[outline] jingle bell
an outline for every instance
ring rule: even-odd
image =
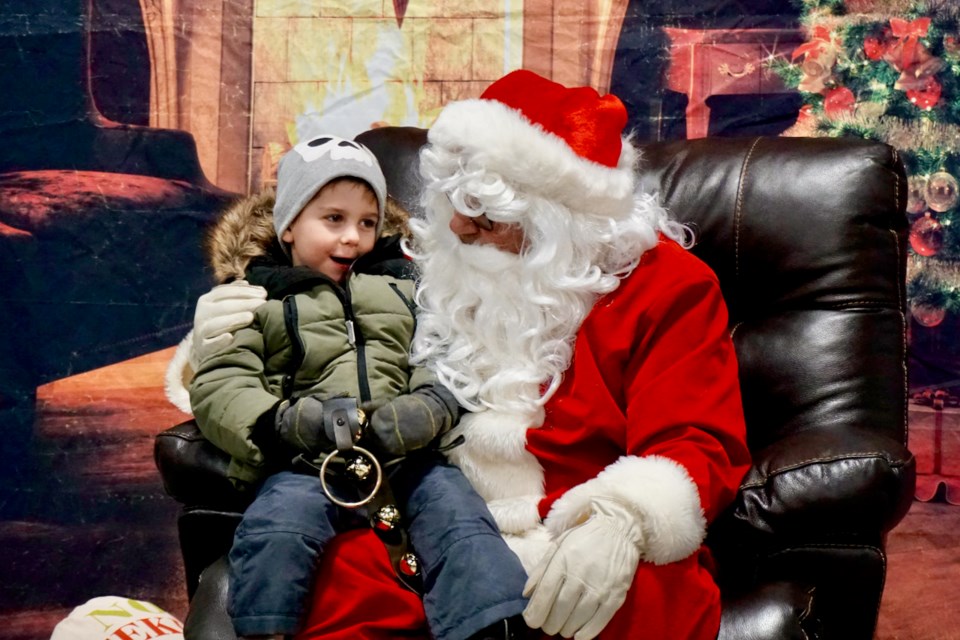
[[[387,505],[379,509],[376,513],[374,526],[379,530],[388,531],[393,529],[400,524],[401,519],[401,515],[398,509],[392,505]]]
[[[369,476],[372,470],[372,466],[369,460],[363,456],[357,456],[348,463],[345,470],[348,475],[355,480],[360,481],[366,480]]]
[[[399,567],[400,571],[407,575],[412,576],[416,575],[419,571],[418,561],[415,555],[411,553],[405,553],[401,558],[399,562]]]

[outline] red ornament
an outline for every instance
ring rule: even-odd
[[[930,109],[939,101],[941,94],[941,85],[931,76],[925,79],[924,89],[920,90],[910,90],[906,91],[906,96],[911,103],[922,109],[926,110]]]
[[[880,60],[886,51],[884,44],[877,38],[873,37],[865,38],[863,47],[865,55],[871,60]]]
[[[824,111],[828,117],[835,118],[841,115],[852,112],[855,104],[855,97],[851,90],[845,87],[838,87],[827,92],[824,98]]]
[[[917,254],[927,257],[935,255],[939,251],[942,246],[943,240],[943,228],[940,222],[927,214],[914,222],[911,226],[909,237],[910,245]]]
[[[934,327],[943,322],[947,309],[926,304],[911,304],[911,313],[915,320],[921,325],[928,328]]]

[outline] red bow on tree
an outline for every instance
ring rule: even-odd
[[[930,17],[923,17],[909,22],[903,19],[895,18],[890,19],[891,34],[900,41],[901,48],[899,69],[905,69],[916,62],[918,51],[919,39],[927,34],[931,21]]]
[[[831,38],[831,33],[824,25],[818,25],[813,30],[810,41],[806,42],[795,49],[792,54],[791,59],[796,60],[799,56],[807,54],[809,59],[815,59],[828,47],[836,44]]]

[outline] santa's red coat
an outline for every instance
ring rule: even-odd
[[[525,529],[544,526],[524,518],[544,519],[546,530],[555,536],[589,515],[590,497],[607,495],[632,506],[642,518],[648,545],[626,601],[600,637],[687,640],[713,640],[719,627],[720,603],[708,551],[701,544],[706,526],[731,500],[749,463],[734,353],[727,325],[727,312],[714,275],[702,262],[667,239],[642,256],[640,264],[615,291],[599,299],[578,332],[573,359],[556,394],[547,403],[542,427],[525,430],[527,468],[505,477],[503,464],[485,468],[483,452],[465,450],[465,471],[487,500],[502,527],[522,536]],[[325,553],[310,621],[300,638],[353,638],[426,637],[420,604],[393,581],[383,547],[371,532],[357,532]],[[484,428],[484,418],[465,424],[468,441],[471,428]],[[493,442],[499,455],[511,438]],[[526,517],[523,503],[536,507]]]
[[[613,292],[599,301],[579,331],[573,360],[556,395],[548,402],[544,427],[528,431],[528,446],[544,469],[545,495],[539,506],[549,528],[557,534],[575,522],[590,496],[607,494],[637,506],[650,519],[700,537],[706,533],[690,514],[679,509],[692,488],[707,521],[711,521],[730,503],[749,464],[735,355],[729,333],[727,312],[713,271],[674,243],[665,241],[643,256],[640,266]],[[664,540],[646,555],[670,561],[659,566],[642,560],[628,598],[600,637],[604,638],[715,639],[719,624],[719,593],[712,577],[709,553],[703,546],[688,556],[688,541]],[[687,475],[675,474],[668,461],[676,462]],[[667,539],[670,532],[656,531]],[[649,540],[651,527],[644,527]]]

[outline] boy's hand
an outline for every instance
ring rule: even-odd
[[[307,396],[292,401],[284,400],[278,407],[275,418],[275,428],[278,438],[284,443],[300,453],[315,455],[335,448],[333,441],[326,436],[324,428],[324,407],[322,402],[315,397]]]
[[[315,456],[337,450],[341,451],[352,448],[362,432],[361,419],[362,413],[358,408],[356,399],[351,397],[335,397],[322,401],[314,396],[306,396],[294,399],[282,401],[277,408],[275,416],[275,431],[279,440],[298,452]]]
[[[425,447],[439,435],[450,429],[456,420],[459,409],[457,401],[446,388],[438,384],[422,386],[408,394],[400,396],[374,410],[369,421],[369,427],[379,447],[391,454],[401,456],[411,451]]]

